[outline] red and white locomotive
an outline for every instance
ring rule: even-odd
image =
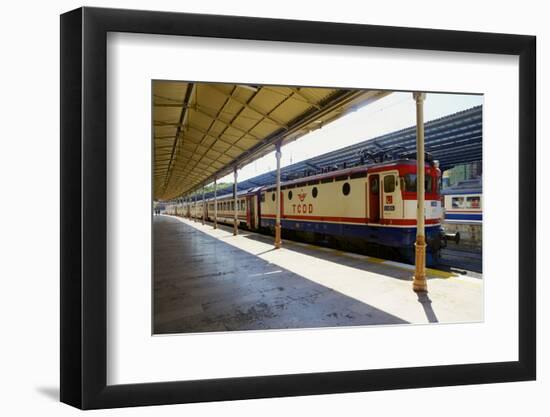
[[[280,217],[284,238],[321,242],[336,242],[354,250],[359,250],[369,253],[379,254],[381,249],[390,251],[409,262],[414,262],[414,244],[416,237],[416,161],[411,159],[401,159],[333,171],[281,183]],[[273,233],[276,215],[276,185],[272,184],[238,193],[236,205],[239,226],[254,230]],[[430,162],[425,165],[425,230],[428,247],[427,254],[427,264],[437,263],[443,235],[441,224],[440,179],[441,173],[436,163]],[[212,221],[215,213],[213,204],[217,204],[217,222],[233,224],[235,205],[233,194],[205,200],[204,213],[206,218]],[[199,218],[203,216],[203,201],[198,201],[184,206],[184,215]]]

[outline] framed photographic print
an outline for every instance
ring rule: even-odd
[[[61,15],[61,402],[86,409],[532,380],[536,376],[535,257],[535,38],[530,36],[226,16],[93,8],[82,8]]]

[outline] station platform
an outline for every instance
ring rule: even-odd
[[[419,295],[412,291],[413,266],[309,244],[284,240],[282,249],[274,249],[272,236],[240,230],[238,235],[234,236],[230,227],[221,225],[215,230],[212,225],[178,217],[159,215],[153,221],[154,283],[154,334],[353,326],[407,324],[478,322],[483,320],[483,279],[451,272],[428,269],[428,293]]]

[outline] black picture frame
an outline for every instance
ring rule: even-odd
[[[536,376],[536,132],[536,38],[532,36],[288,20],[146,11],[93,8],[85,7],[61,15],[61,309],[61,401],[82,409],[89,409],[336,393],[534,380]],[[106,385],[107,347],[106,339],[107,317],[106,253],[107,235],[107,180],[106,41],[108,32],[119,32],[275,41],[499,54],[519,56],[519,226],[519,361],[506,362],[264,376],[120,385]]]

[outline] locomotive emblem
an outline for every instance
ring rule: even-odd
[[[299,196],[298,197],[301,202],[303,202],[307,194],[305,193],[301,193],[297,195]]]
[[[387,195],[386,198],[386,204],[393,204],[393,200],[392,195]]]

